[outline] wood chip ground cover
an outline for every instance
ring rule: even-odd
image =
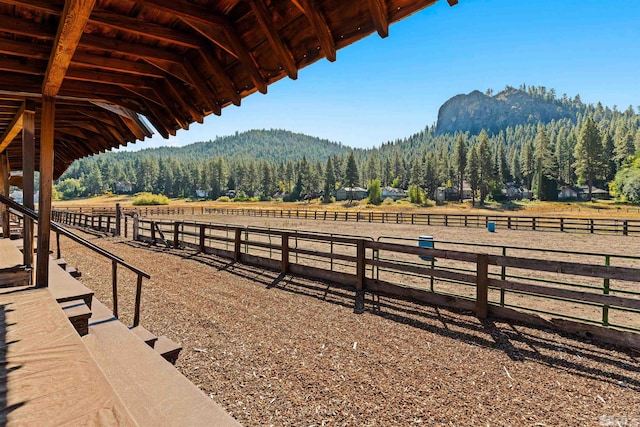
[[[480,321],[468,313],[386,299],[367,301],[365,314],[353,314],[353,292],[324,284],[233,263],[227,260],[190,251],[152,248],[123,239],[89,237],[93,242],[152,274],[152,279],[143,283],[142,324],[154,333],[166,335],[184,345],[176,367],[215,401],[219,402],[244,425],[304,426],[423,425],[608,425],[626,420],[640,423],[640,355],[543,330],[495,320]],[[111,264],[63,238],[63,257],[83,273],[83,280],[107,306],[111,304]],[[120,269],[119,274],[119,304],[123,321],[131,323],[136,277]],[[556,233],[529,233],[530,240],[558,238]],[[638,241],[625,237],[629,245],[638,246]]]

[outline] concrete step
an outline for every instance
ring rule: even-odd
[[[61,308],[80,336],[88,335],[88,327],[89,319],[92,314],[91,310],[82,299],[77,299],[60,303]]]
[[[55,259],[53,262],[59,266],[64,270],[67,270],[67,261],[63,258],[59,258],[61,259]]]
[[[143,327],[139,325],[130,329],[133,333],[141,339],[148,345],[153,349],[155,344],[158,339],[158,337]]]
[[[79,279],[82,275],[82,273],[74,267],[67,267],[66,270],[68,274],[77,279],[78,277]]]
[[[173,364],[175,364],[182,348],[180,344],[174,342],[165,336],[159,336],[154,346],[154,350],[162,356],[166,360]]]

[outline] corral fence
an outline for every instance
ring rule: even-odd
[[[151,244],[162,244],[174,249],[189,248],[247,264],[321,281],[355,291],[354,307],[357,313],[363,311],[369,294],[374,310],[382,296],[473,311],[478,318],[494,317],[518,321],[580,334],[586,337],[634,348],[640,348],[640,257],[618,255],[442,241],[431,241],[432,247],[420,247],[418,239],[404,239],[393,237],[367,238],[356,236],[186,221],[158,221],[134,218],[133,239]]]
[[[356,211],[339,211],[286,209],[245,209],[194,207],[144,207],[129,209],[130,212],[134,212],[143,217],[181,215],[204,215],[208,214],[278,218],[379,223],[409,224],[420,225],[485,228],[492,222],[497,229],[547,231],[634,236],[640,235],[640,219],[596,218],[545,216],[525,216],[427,213]],[[94,228],[99,218],[91,219],[96,216],[105,218],[109,216],[115,217],[116,213],[114,209],[82,207],[77,208],[66,208],[61,211],[81,215],[76,217],[78,225]],[[95,225],[88,225],[93,220]],[[80,217],[85,218],[81,222]]]

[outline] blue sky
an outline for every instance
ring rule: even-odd
[[[445,101],[456,94],[491,88],[497,92],[507,85],[518,86],[522,83],[556,89],[557,95],[581,96],[583,102],[594,103],[600,101],[606,106],[625,109],[629,106],[640,107],[640,0],[460,0],[458,5],[450,8],[445,0],[440,0],[434,5],[391,26],[389,38],[381,39],[376,33],[340,51],[336,62],[319,61],[300,71],[297,80],[284,79],[269,86],[267,95],[257,93],[243,99],[241,107],[231,106],[223,109],[221,117],[208,116],[203,125],[193,124],[188,131],[179,130],[176,137],[166,140],[160,137],[130,145],[129,150],[169,145],[179,146],[253,129],[280,128],[324,138],[354,147],[374,147],[384,142],[408,136],[436,122],[438,109]]]

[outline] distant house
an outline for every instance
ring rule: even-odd
[[[578,198],[578,193],[576,189],[572,187],[568,186],[566,186],[561,188],[558,192],[558,200],[577,200]]]
[[[196,197],[200,198],[204,198],[208,197],[209,193],[207,190],[197,189],[196,190]]]
[[[534,195],[533,196],[533,191],[524,187],[520,189],[522,197],[522,199],[532,200]]]
[[[459,186],[451,186],[449,187],[438,187],[436,190],[436,201],[459,201]],[[473,197],[473,192],[471,188],[467,182],[463,182],[463,200],[472,199]]]
[[[132,193],[133,191],[134,184],[132,182],[128,181],[119,181],[115,183],[115,192],[118,193]]]
[[[609,191],[601,189],[595,187],[591,187],[591,199],[607,200],[610,198]],[[577,200],[588,200],[589,194],[589,187],[585,185],[586,186],[579,186],[577,189]]]
[[[351,198],[354,200],[360,200],[364,199],[368,197],[368,192],[366,189],[359,187],[354,187],[352,188],[348,187],[344,187],[333,191],[333,196],[336,201],[341,201],[348,200]]]
[[[522,198],[522,192],[519,188],[512,184],[507,184],[502,188],[501,192],[505,199],[510,200],[521,200]]]
[[[225,191],[222,193],[222,196],[226,196],[230,198],[231,199],[236,197],[236,190],[234,189],[230,189]]]
[[[387,186],[382,188],[382,199],[390,198],[395,201],[403,199],[407,197],[407,192],[404,190],[397,188]]]

